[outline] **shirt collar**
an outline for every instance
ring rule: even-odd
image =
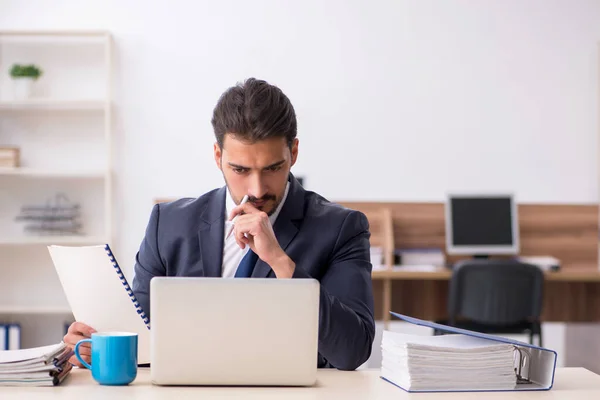
[[[273,214],[269,216],[269,218],[271,225],[275,225],[274,224],[287,198],[289,190],[290,182],[288,181],[285,188],[284,195],[282,201],[281,201]],[[229,188],[226,188],[226,210],[225,221],[229,223],[228,218],[232,210],[237,206],[230,195]]]

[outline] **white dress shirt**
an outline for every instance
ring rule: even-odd
[[[233,232],[228,239],[226,236],[233,224],[232,222],[227,220],[231,211],[237,206],[231,197],[228,188],[226,191],[226,210],[224,236],[224,238],[222,272],[222,277],[227,278],[233,278],[240,262],[250,248],[249,246],[245,246],[242,250],[238,245]],[[288,182],[285,189],[284,195],[282,200],[273,214],[269,216],[269,220],[272,226],[273,226],[286,200],[289,189],[289,182]]]

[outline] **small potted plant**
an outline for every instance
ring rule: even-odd
[[[38,67],[32,64],[28,65],[14,64],[10,70],[10,75],[14,83],[14,88],[15,98],[19,100],[23,100],[30,97],[32,90],[33,83],[42,75],[43,71]]]

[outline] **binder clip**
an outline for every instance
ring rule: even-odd
[[[531,354],[527,349],[516,346],[514,346],[515,350],[519,353],[518,361],[518,365],[514,368],[517,379],[517,384],[531,384],[529,377],[529,371]],[[526,365],[525,370],[523,367]]]

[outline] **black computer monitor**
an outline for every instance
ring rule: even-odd
[[[519,253],[519,232],[517,210],[513,196],[509,194],[489,195],[467,195],[453,194],[448,197],[445,207],[446,213],[446,249],[448,254],[484,256],[493,255],[515,255]]]

